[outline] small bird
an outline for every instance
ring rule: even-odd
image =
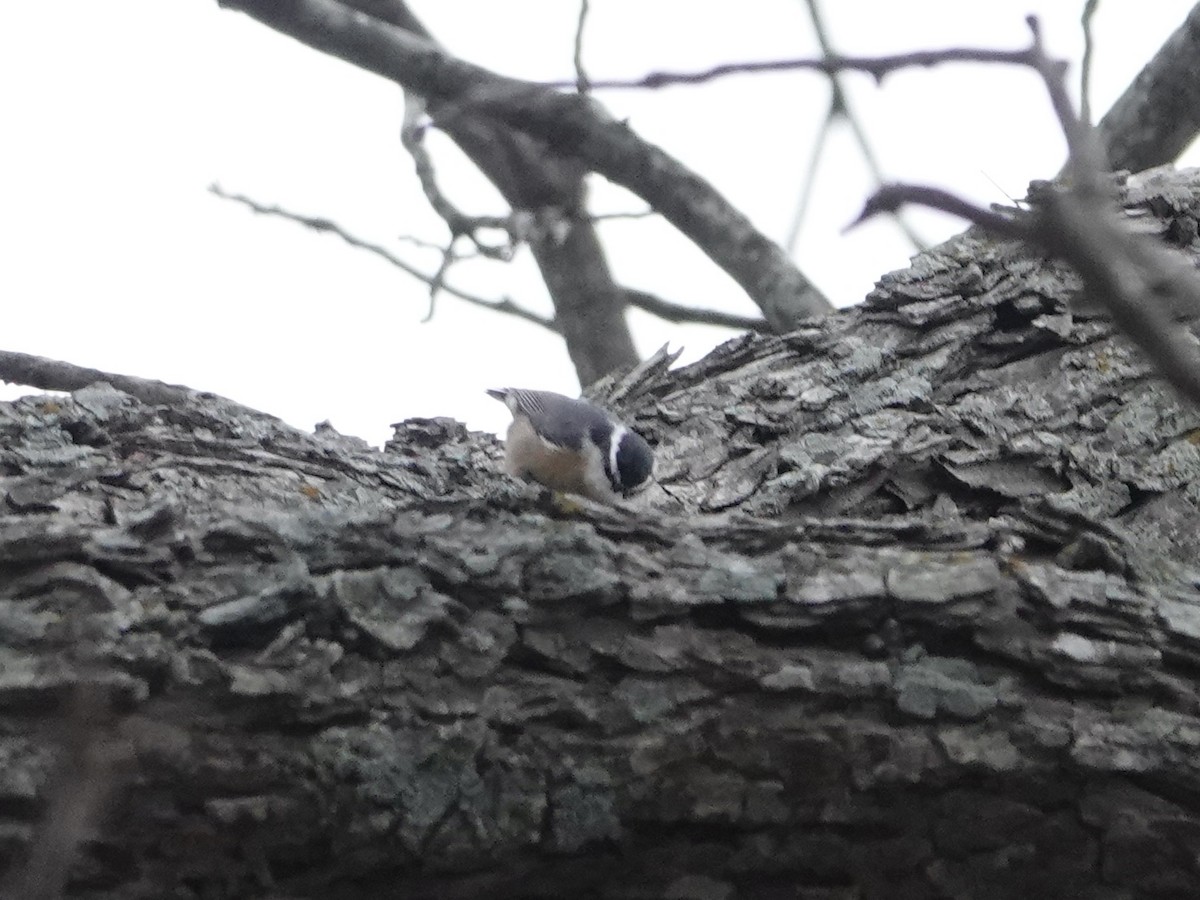
[[[595,405],[580,399],[572,399],[553,392],[506,388],[487,390],[489,395],[505,403],[514,417],[506,436],[506,471],[515,477],[535,481],[552,490],[579,494],[600,502],[614,504],[646,485],[653,472],[654,453],[644,439]]]

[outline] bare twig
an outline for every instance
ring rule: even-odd
[[[641,309],[667,321],[704,324],[749,331],[766,332],[770,330],[765,320],[759,317],[748,317],[712,310],[699,309],[670,302],[650,293],[626,287],[625,296],[629,305]]]
[[[575,32],[573,60],[576,74],[576,90],[581,94],[586,94],[590,89],[590,82],[583,65],[583,41],[586,22],[589,12],[589,0],[580,0],[580,7],[577,25]]]
[[[258,214],[283,218],[300,224],[315,231],[334,234],[349,245],[376,255],[407,274],[433,288],[437,282],[437,276],[427,274],[401,259],[384,247],[355,236],[330,220],[297,214],[277,206],[261,204],[247,196],[227,192],[215,183],[208,189],[218,197],[241,204]],[[544,317],[517,304],[508,297],[494,300],[467,292],[448,284],[442,283],[437,288],[468,303],[497,312],[508,314],[558,333],[558,327],[554,320]]]
[[[1094,16],[1099,4],[1099,0],[1087,0],[1081,15],[1081,24],[1084,42],[1084,48],[1081,65],[1080,84],[1080,118],[1085,123],[1091,125],[1090,82],[1093,59],[1094,45],[1092,26]]]
[[[797,202],[785,240],[784,245],[791,254],[795,252],[803,224],[806,217],[816,183],[817,175],[823,154],[835,117],[835,103],[832,99],[820,128],[815,136],[803,179],[800,196]],[[877,180],[877,185],[883,182]]]
[[[794,252],[816,181],[816,174],[830,130],[835,122],[840,119],[849,127],[876,186],[884,184],[885,180],[880,163],[861,123],[852,108],[841,81],[839,71],[829,74],[830,102],[825,119],[815,141],[807,169],[800,198],[790,226],[785,245],[790,252]],[[822,53],[826,58],[837,57],[817,0],[806,0],[810,19]],[[895,223],[915,250],[926,249],[927,245],[901,215],[895,215]]]
[[[810,71],[828,74],[844,71],[860,71],[871,75],[878,81],[898,70],[917,67],[930,67],[950,63],[977,63],[1019,65],[1030,65],[1029,50],[1006,51],[986,48],[949,48],[944,50],[922,51],[871,57],[849,56],[834,54],[820,59],[798,58],[778,60],[728,63],[690,72],[661,71],[649,73],[637,79],[592,79],[592,90],[615,90],[656,89],[671,86],[699,85],[730,76],[801,71]],[[573,82],[546,82],[545,87],[560,88],[572,87]]]
[[[1033,41],[1029,51],[1029,65],[1040,75],[1067,142],[1069,153],[1069,165],[1073,167],[1075,176],[1085,180],[1096,180],[1108,168],[1102,149],[1092,130],[1076,113],[1067,86],[1066,75],[1068,68],[1066,61],[1053,59],[1045,53],[1038,17],[1030,15],[1026,19]]]
[[[1104,177],[1109,165],[1097,133],[1076,113],[1067,85],[1067,62],[1055,60],[1046,55],[1042,41],[1039,19],[1031,15],[1025,18],[1033,38],[1030,67],[1040,75],[1068,145],[1068,156],[1063,173],[1073,186],[1072,195],[1079,200],[1086,200],[1099,217],[1113,212],[1107,204],[1112,198],[1109,183]]]
[[[506,261],[512,258],[513,248],[510,242],[498,247],[487,244],[479,237],[479,231],[486,229],[502,230],[511,235],[509,216],[470,216],[458,209],[441,191],[432,159],[424,144],[425,128],[421,122],[425,117],[425,105],[423,99],[414,93],[406,91],[404,123],[401,129],[401,143],[413,159],[418,180],[430,206],[446,224],[450,232],[451,243],[460,236],[466,236],[473,241],[480,254],[489,258]]]
[[[445,286],[445,278],[450,268],[456,260],[454,252],[454,240],[443,250],[441,263],[429,283],[429,304],[426,316],[422,319],[422,323],[428,323],[433,319],[436,309],[436,302],[438,294]]]
[[[907,205],[916,205],[938,210],[954,215],[981,226],[1001,236],[1023,240],[1033,240],[1034,231],[1016,218],[979,207],[943,189],[927,186],[894,183],[884,185],[869,198],[858,218],[844,229],[848,230],[881,213],[893,213]]]
[[[435,251],[440,254],[444,252],[445,248],[444,244],[438,242],[426,240],[417,236],[408,234],[400,234],[395,236],[397,240],[401,242],[423,250]]]
[[[589,215],[588,218],[591,222],[598,222],[620,220],[634,220],[651,218],[659,214],[655,210],[651,209],[640,211],[636,211],[594,214]]]

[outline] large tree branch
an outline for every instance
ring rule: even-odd
[[[1138,171],[1175,161],[1200,132],[1200,4],[1198,4],[1098,123],[1097,131],[1113,168]]]
[[[240,10],[280,31],[449,106],[438,113],[438,122],[448,130],[457,119],[491,116],[540,140],[556,152],[581,161],[585,166],[640,196],[696,244],[740,284],[776,330],[788,330],[807,317],[829,310],[830,304],[792,263],[785,252],[762,234],[705,181],[658,148],[643,141],[622,124],[604,116],[590,100],[502,76],[454,58],[416,36],[331,0],[222,0],[224,6]]]
[[[865,304],[786,336],[743,336],[695,364],[671,371],[667,354],[610,390],[655,445],[672,497],[650,489],[626,509],[557,506],[502,475],[497,442],[444,418],[405,421],[383,452],[228,407],[198,393],[144,403],[107,385],[0,405],[0,876],[19,886],[63,883],[76,900],[143,900],[148,897],[325,898],[635,897],[668,898],[1194,897],[1200,889],[1200,636],[1195,580],[1199,413],[1178,402],[1109,322],[1066,314],[1080,284],[1067,266],[975,231],[884,277]],[[66,698],[87,684],[113,719],[82,748],[121,745],[126,777],[84,764],[60,738]],[[1145,223],[1171,198],[1200,201],[1197,180],[1173,175],[1129,210]],[[81,832],[79,809],[103,812],[80,785],[115,796],[99,829]]]

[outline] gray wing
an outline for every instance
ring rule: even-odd
[[[574,399],[553,392],[518,389],[506,389],[504,399],[514,413],[521,413],[529,419],[535,430],[543,439],[554,445],[576,450],[580,449],[585,435],[590,435],[592,441],[600,446],[603,452],[607,453],[608,437],[611,431],[611,418],[602,410],[586,401]]]

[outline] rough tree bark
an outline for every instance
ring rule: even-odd
[[[1076,276],[1016,245],[966,234],[883,279],[864,305],[780,337],[744,336],[679,372],[651,363],[633,377],[601,385],[657,444],[666,491],[652,489],[632,511],[557,505],[499,475],[497,442],[444,419],[405,421],[382,453],[324,427],[309,435],[210,395],[122,391],[105,384],[0,405],[0,860],[17,888],[48,896],[70,860],[70,896],[91,898],[614,897],[1195,897],[1200,883],[1200,413],[1182,406],[1110,324],[1071,305]],[[1131,215],[1169,235],[1195,236],[1200,183],[1195,173],[1130,193]]]

